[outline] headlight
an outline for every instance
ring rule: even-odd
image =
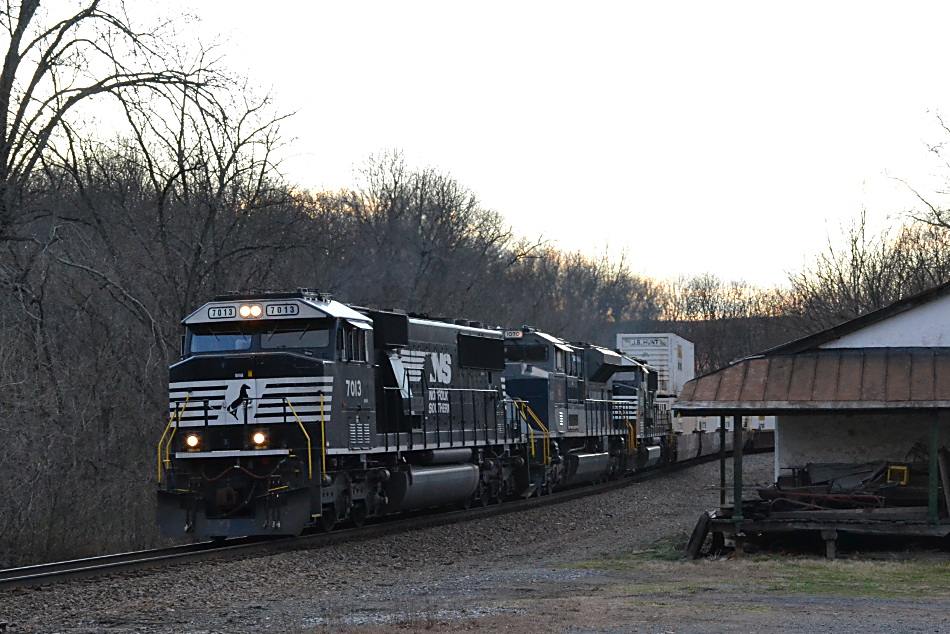
[[[267,438],[266,434],[260,431],[257,431],[252,436],[252,441],[255,446],[262,448],[266,446]]]
[[[200,444],[200,439],[198,435],[192,434],[186,437],[185,442],[188,448],[194,450],[198,448]]]
[[[260,317],[262,313],[262,309],[260,305],[242,305],[239,309],[239,313],[242,318],[255,318]]]

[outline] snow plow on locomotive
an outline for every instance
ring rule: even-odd
[[[468,321],[436,319],[348,306],[322,294],[301,289],[293,293],[219,296],[183,320],[182,358],[169,369],[169,420],[158,446],[158,522],[164,535],[221,538],[251,535],[296,535],[309,528],[329,529],[342,520],[359,526],[366,518],[428,507],[484,504],[549,492],[556,488],[600,481],[675,460],[668,408],[657,403],[655,370],[617,352],[589,344],[571,343],[528,328],[504,331]]]

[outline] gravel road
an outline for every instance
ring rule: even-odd
[[[204,562],[155,571],[0,594],[0,619],[8,632],[101,633],[362,632],[464,631],[559,632],[801,632],[824,631],[845,633],[950,631],[950,596],[931,599],[893,599],[775,594],[742,583],[742,592],[728,591],[756,574],[768,585],[768,571],[750,557],[681,562],[649,562],[632,569],[576,562],[605,561],[646,548],[663,537],[684,541],[701,513],[718,505],[718,463],[712,463],[591,498],[504,516],[390,536],[367,543],[338,544],[316,550],[226,562]],[[771,453],[745,457],[746,482],[771,482]]]

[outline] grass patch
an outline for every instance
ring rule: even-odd
[[[686,541],[678,536],[671,536],[652,543],[646,548],[620,555],[572,563],[567,567],[591,570],[617,571],[627,577],[631,592],[647,600],[672,595],[694,595],[712,592],[725,594],[768,595],[826,595],[846,597],[869,597],[903,599],[950,600],[950,562],[921,560],[886,561],[874,560],[830,560],[814,557],[763,556],[686,561],[680,559]]]
[[[778,559],[763,563],[772,587],[769,591],[787,594],[828,595],[859,597],[948,599],[950,594],[946,581],[950,575],[950,565],[946,562],[916,561],[889,562],[869,561],[832,561],[817,559],[800,559],[784,561]]]
[[[655,541],[645,548],[633,552],[610,556],[602,559],[574,562],[565,566],[567,568],[593,569],[600,570],[626,570],[639,563],[648,562],[673,562],[681,559],[686,542],[681,536],[671,535]]]

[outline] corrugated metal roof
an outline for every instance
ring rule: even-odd
[[[674,407],[681,414],[802,413],[820,410],[882,411],[950,408],[950,348],[865,348],[818,350],[745,359],[721,370],[687,383]]]

